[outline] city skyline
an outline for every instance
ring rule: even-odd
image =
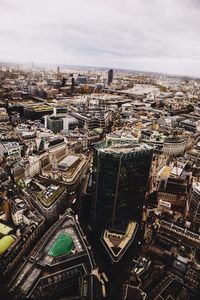
[[[32,61],[41,64],[48,64],[79,65],[95,67],[107,67],[184,75],[193,76],[200,76],[200,57],[199,53],[200,39],[198,33],[200,22],[198,17],[200,8],[199,2],[195,0],[189,1],[171,0],[167,1],[155,0],[151,3],[145,0],[139,1],[127,1],[122,5],[121,1],[79,1],[73,2],[60,0],[56,2],[50,1],[27,1],[21,0],[17,2],[12,0],[7,1],[1,0],[0,5],[0,41],[1,45],[0,54],[0,61],[5,62],[28,63]]]
[[[0,270],[2,277],[0,284],[0,298],[9,300],[26,299],[44,299],[127,300],[178,299],[195,300],[200,298],[200,80],[195,78],[148,73],[144,73],[98,68],[66,68],[61,64],[44,68],[34,62],[30,64],[0,64]]]

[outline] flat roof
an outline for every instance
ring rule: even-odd
[[[61,195],[65,190],[65,188],[63,187],[51,185],[45,190],[37,194],[37,198],[44,206],[48,207],[56,201]]]
[[[177,167],[173,167],[172,172],[171,170],[171,175],[180,176],[183,171],[183,168]]]
[[[105,230],[102,236],[101,241],[104,246],[106,250],[114,261],[119,261],[121,258],[123,254],[127,250],[129,246],[131,241],[134,239],[138,229],[138,224],[136,221],[132,220],[133,221],[130,221],[126,229],[125,233],[116,232],[116,233],[108,229]]]
[[[52,256],[56,257],[64,255],[70,254],[74,246],[74,243],[72,238],[69,234],[61,233],[54,243],[53,246],[49,249],[48,254]]]
[[[18,147],[19,147],[19,143],[17,142],[11,141],[13,142],[4,142],[2,143],[4,147],[8,149],[12,149]]]
[[[193,188],[196,192],[200,194],[200,184],[198,181],[197,183],[193,183]]]
[[[4,235],[8,235],[12,230],[12,228],[2,223],[0,223],[0,234]]]
[[[164,166],[159,170],[158,175],[159,176],[162,178],[165,177],[169,177],[171,173],[171,167],[167,166]]]
[[[102,142],[96,144],[95,147],[98,151],[111,154],[113,153],[120,154],[130,153],[144,151],[152,150],[152,147],[148,146],[148,145],[143,143],[139,143],[134,140],[131,139],[127,140],[126,139],[120,140],[115,140],[109,139]]]
[[[59,168],[63,169],[67,169],[74,165],[79,159],[79,157],[74,155],[69,155],[67,156],[59,162],[58,167]]]
[[[125,295],[124,299],[127,300],[140,300],[144,299],[142,295],[141,296],[142,290],[141,292],[140,288],[133,286],[127,284],[125,287]]]
[[[161,290],[159,294],[158,294],[156,298],[160,298],[164,300],[170,299],[173,300],[178,299],[181,294],[186,299],[188,299],[189,293],[189,291],[185,288],[184,284],[178,281],[174,278],[169,281],[171,282],[167,282],[167,283],[165,286],[161,287]]]
[[[0,255],[4,253],[4,251],[5,253],[7,249],[13,244],[15,240],[12,236],[8,235],[4,236],[1,240],[0,238]]]

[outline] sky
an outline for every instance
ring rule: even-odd
[[[28,63],[77,65],[118,68],[159,72],[175,74],[200,76],[200,0],[0,0],[0,62],[7,62]]]

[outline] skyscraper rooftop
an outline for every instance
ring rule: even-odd
[[[99,153],[100,152],[109,154],[120,155],[132,153],[140,153],[152,150],[152,147],[151,147],[146,144],[139,143],[133,140],[134,141],[122,140],[114,140],[110,139],[103,142],[97,143],[95,146]]]

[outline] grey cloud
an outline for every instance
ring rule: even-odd
[[[15,4],[15,2],[14,1],[6,0],[0,0],[0,10],[6,10],[10,12],[14,12],[18,11],[19,13],[19,6]]]
[[[200,20],[199,16],[200,10],[200,0],[124,0],[78,0],[74,1],[68,0],[34,0],[6,0],[0,0],[0,59],[7,61],[18,61],[26,62],[33,61],[43,63],[72,64],[83,64],[101,66],[107,66],[176,73],[186,72],[189,74],[200,75]]]

